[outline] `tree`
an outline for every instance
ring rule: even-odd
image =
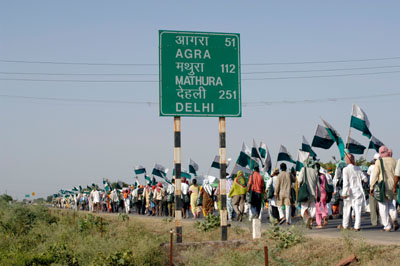
[[[13,201],[13,199],[10,195],[4,194],[0,196],[0,201],[3,200],[7,202],[9,202]]]
[[[47,195],[46,202],[51,203],[53,199],[53,195],[49,195],[48,197]]]

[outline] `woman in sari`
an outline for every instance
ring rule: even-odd
[[[200,212],[200,210],[198,206],[197,205],[197,201],[199,197],[200,193],[200,189],[198,185],[197,186],[197,181],[195,178],[192,182],[192,184],[189,189],[190,198],[190,202],[191,210],[193,214],[194,218],[199,218]]]
[[[319,197],[317,197],[317,201],[315,205],[316,207],[316,219],[317,227],[315,228],[320,229],[324,227],[322,226],[327,226],[328,222],[327,218],[328,214],[327,203],[326,204],[327,193],[325,189],[325,185],[327,181],[327,179],[325,175],[321,173],[319,175],[319,182],[317,182],[317,185],[316,190]]]
[[[202,206],[204,215],[206,216],[213,213],[213,204],[214,206],[213,197],[213,191],[211,186],[210,185],[208,179],[204,180],[203,185],[200,192],[203,198]]]

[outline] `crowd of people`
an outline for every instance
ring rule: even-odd
[[[392,151],[382,145],[368,168],[357,166],[353,154],[346,153],[345,160],[337,163],[335,169],[324,169],[318,161],[311,158],[307,159],[300,171],[289,169],[285,163],[281,163],[278,168],[272,170],[270,175],[260,174],[258,167],[254,168],[250,176],[246,176],[242,171],[227,177],[227,205],[228,221],[236,220],[241,222],[245,216],[250,220],[254,218],[261,218],[265,214],[272,223],[291,225],[293,217],[300,216],[307,228],[324,229],[328,224],[328,220],[334,216],[342,218],[342,224],[337,227],[341,229],[348,229],[352,226],[358,232],[361,228],[361,213],[370,212],[371,226],[381,226],[383,231],[397,230],[399,226],[397,220],[397,208],[399,204],[396,195],[400,194],[397,190],[400,177],[400,162],[392,158]],[[171,184],[162,183],[131,186],[120,189],[115,188],[109,191],[101,191],[96,188],[89,192],[78,192],[73,195],[56,197],[53,202],[56,207],[95,212],[104,212],[133,214],[153,216],[166,216],[173,217],[175,213],[175,185],[173,179]],[[204,179],[202,184],[198,184],[196,177],[189,181],[182,177],[181,184],[182,217],[197,219],[218,212],[221,208],[220,187],[211,185],[208,179]]]

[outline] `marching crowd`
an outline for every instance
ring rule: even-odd
[[[353,154],[346,153],[345,160],[338,163],[334,172],[330,169],[324,169],[319,162],[310,158],[306,160],[301,170],[296,172],[294,168],[288,169],[286,164],[282,163],[265,178],[256,166],[248,178],[241,170],[232,176],[227,176],[227,205],[228,221],[236,220],[241,222],[246,215],[249,220],[267,215],[272,223],[291,225],[293,217],[301,216],[307,228],[315,228],[322,229],[328,225],[328,220],[334,216],[342,218],[342,224],[337,227],[341,229],[349,229],[353,223],[354,230],[359,231],[361,227],[361,213],[370,212],[371,226],[381,226],[383,231],[397,230],[399,226],[397,220],[397,209],[399,202],[398,182],[400,177],[400,162],[392,158],[392,152],[386,146],[382,146],[369,167],[357,167]],[[139,185],[108,191],[101,191],[96,188],[89,192],[77,192],[68,197],[64,196],[58,197],[53,200],[53,206],[94,212],[133,213],[140,215],[173,217],[175,213],[175,185],[173,179],[171,184],[160,183],[154,184],[148,182],[145,186]],[[191,217],[195,219],[209,215],[221,209],[220,187],[211,185],[208,179],[204,179],[203,184],[198,184],[195,178],[190,181],[182,177],[181,182],[182,217],[187,218]]]

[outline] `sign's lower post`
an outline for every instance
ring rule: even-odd
[[[181,187],[181,121],[179,116],[175,116],[174,119],[174,156],[175,178],[175,216],[176,238],[176,243],[182,243],[182,210]]]
[[[226,130],[225,117],[219,117],[219,144],[220,166],[220,186],[221,208],[220,213],[221,235],[221,240],[226,242],[227,238],[227,206],[226,183]]]

